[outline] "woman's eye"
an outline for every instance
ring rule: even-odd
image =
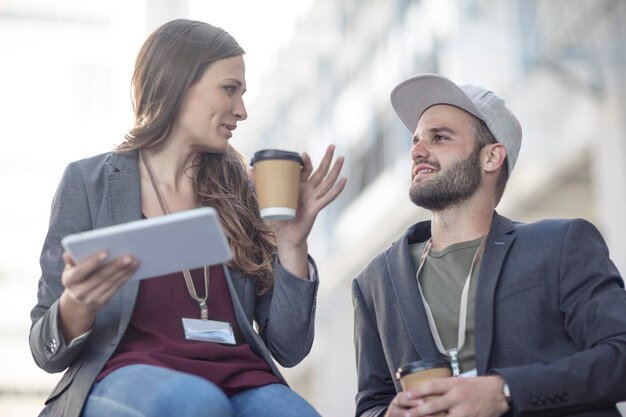
[[[235,92],[236,88],[235,86],[225,86],[224,89],[230,93],[231,93],[231,94]]]

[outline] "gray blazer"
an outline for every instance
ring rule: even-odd
[[[520,224],[495,214],[487,240],[476,291],[475,314],[476,363],[478,375],[498,373],[509,383],[516,415],[618,416],[614,403],[626,399],[626,293],[619,273],[609,258],[607,247],[596,228],[584,220],[548,220],[530,224]],[[357,416],[382,416],[393,398],[401,389],[394,372],[403,364],[417,359],[438,357],[439,353],[432,338],[416,281],[416,273],[409,249],[409,243],[424,242],[430,237],[430,222],[422,222],[413,226],[386,251],[377,256],[353,282],[352,290],[355,319],[355,341],[358,375]]]
[[[105,306],[98,311],[95,323],[89,336],[70,345],[63,339],[58,322],[58,300],[63,290],[61,275],[64,266],[60,241],[65,235],[141,219],[140,183],[136,151],[128,154],[108,153],[72,163],[66,169],[52,204],[51,218],[40,260],[42,274],[38,286],[38,302],[31,312],[32,325],[29,338],[32,354],[38,366],[51,374],[67,370],[46,401],[47,406],[41,414],[51,416],[78,417],[95,378],[115,350],[129,323],[139,287],[138,282],[131,282],[122,287]],[[318,280],[308,281],[295,277],[275,262],[275,282],[272,291],[258,297],[255,281],[244,275],[241,271],[225,268],[225,273],[239,327],[244,338],[256,354],[267,362],[276,376],[286,383],[270,356],[270,353],[282,366],[291,367],[300,362],[310,351],[314,335],[314,316]],[[253,319],[258,327],[258,334],[253,328]]]

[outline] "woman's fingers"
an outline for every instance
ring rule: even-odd
[[[102,263],[106,258],[107,254],[103,251],[92,254],[77,264],[66,251],[63,256],[66,263],[65,269],[62,277],[62,281],[65,287],[72,285],[77,284],[83,281],[95,270],[100,267]]]
[[[319,200],[321,204],[320,210],[322,209],[335,200],[338,195],[342,192],[347,182],[347,178],[341,178],[337,183],[333,185],[331,189],[322,196]]]
[[[138,266],[138,262],[130,256],[122,256],[105,263],[94,263],[91,257],[73,267],[68,268],[64,273],[62,279],[64,284],[72,298],[78,302],[88,305],[98,307],[106,302],[114,292],[122,286],[132,275],[136,270]]]
[[[310,178],[306,187],[302,189],[303,193],[302,197],[305,204],[313,213],[317,213],[333,201],[343,190],[347,182],[347,178],[339,178],[345,159],[344,157],[338,157],[330,169],[330,165],[332,161],[335,146],[331,145],[328,148],[323,160],[318,169]]]
[[[254,171],[253,167],[247,167],[246,170],[246,172],[248,180],[254,188],[255,186],[255,182]]]
[[[121,256],[106,264],[96,273],[98,280],[93,281],[99,281],[97,286],[106,290],[108,287],[113,286],[120,287],[116,284],[120,281],[124,281],[132,275],[138,265],[138,261],[128,255],[124,256]]]
[[[63,256],[63,259],[66,265],[66,267],[68,266],[72,267],[76,265],[75,261],[73,259],[69,253],[70,252],[65,251],[62,256]]]
[[[335,148],[335,145],[329,145],[316,171],[310,176],[309,181],[315,188],[321,183],[328,173],[332,160]]]
[[[331,190],[336,183],[342,168],[344,161],[344,157],[338,157],[333,166],[333,167],[326,177],[320,183],[316,193],[318,197],[322,197]],[[345,179],[342,179],[344,183],[345,185]]]
[[[303,163],[302,170],[301,168],[300,175],[300,180],[301,182],[305,182],[310,179],[308,178],[310,177],[313,170],[313,167],[311,159],[307,152],[302,152],[301,156]]]
[[[137,261],[131,259],[131,263],[123,263],[121,267],[107,271],[107,275],[102,280],[98,286],[94,288],[92,295],[96,304],[102,305],[108,301],[113,296],[116,291],[124,285],[137,269],[138,265]]]

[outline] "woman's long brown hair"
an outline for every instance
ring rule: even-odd
[[[135,114],[135,126],[126,134],[124,142],[118,146],[118,153],[150,148],[166,141],[186,92],[202,75],[211,63],[221,59],[242,55],[244,51],[232,36],[222,29],[203,22],[182,19],[169,22],[156,29],[145,42],[138,55],[132,80],[133,106]],[[234,254],[232,265],[257,279],[259,294],[267,291],[273,284],[273,269],[272,258],[276,245],[274,235],[270,226],[260,218],[257,201],[253,190],[247,178],[244,157],[230,145],[224,154],[203,154],[193,167],[196,173],[194,188],[200,205],[216,208]]]

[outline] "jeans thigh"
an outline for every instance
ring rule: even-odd
[[[97,383],[93,386],[83,409],[82,417],[94,417],[98,416],[117,417],[169,417],[173,416],[188,417],[233,417],[232,407],[228,398],[220,388],[206,379],[193,375],[165,368],[148,365],[129,365],[116,370]]]
[[[265,386],[249,389],[230,396],[231,403],[234,409],[234,417],[320,417],[320,414],[305,399],[285,385],[279,384],[271,384]]]

